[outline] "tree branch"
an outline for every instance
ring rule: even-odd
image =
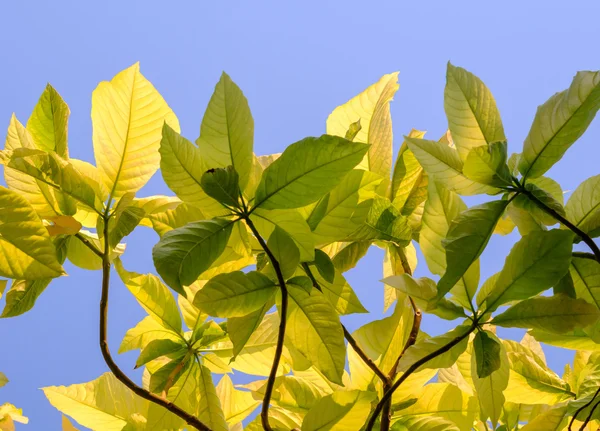
[[[466,338],[477,328],[478,320],[474,319],[472,324],[468,331],[464,334],[455,338],[447,344],[417,361],[407,369],[397,381],[393,385],[390,389],[386,391],[376,407],[369,420],[365,431],[372,431],[378,416],[382,411],[386,403],[391,400],[393,394],[403,382],[419,368],[424,364],[442,354],[446,352]]]
[[[422,314],[411,297],[408,295],[413,311],[413,324],[411,331],[402,351],[398,356],[395,362],[388,373],[389,378],[388,382],[384,382],[384,386],[383,389],[384,393],[390,390],[392,386],[392,383],[396,377],[398,365],[406,350],[416,342],[420,329]],[[391,413],[392,397],[383,405],[380,427],[380,431],[389,431],[391,424]],[[403,269],[406,274],[412,276],[412,269],[409,264],[403,249],[399,247],[395,247],[400,258]]]
[[[282,354],[287,320],[288,298],[288,293],[284,278],[279,263],[254,225],[247,214],[244,218],[246,223],[269,258],[276,273],[281,292],[281,298],[280,321],[277,341],[274,359],[267,382],[261,413],[261,423],[265,431],[273,431],[269,423],[268,412],[278,368]]]
[[[74,235],[77,238],[87,247],[94,253],[102,259],[103,257],[103,253],[86,238],[81,234],[79,232]]]
[[[600,387],[599,387],[592,398],[591,397],[590,401],[578,409],[574,414],[570,422],[568,427],[568,431],[572,431],[572,427],[577,417],[581,412],[592,404],[596,398],[600,393]],[[590,413],[590,417],[593,412],[593,408]]]
[[[590,411],[590,412],[581,426],[579,430],[580,431],[584,431],[587,425],[590,421],[596,408],[600,405],[600,401],[594,405],[594,406]]]
[[[108,222],[105,218],[104,229],[104,251],[101,255],[102,259],[102,288],[100,306],[100,346],[103,358],[111,371],[117,379],[137,395],[143,398],[161,406],[182,419],[189,425],[194,427],[200,431],[211,431],[210,428],[203,423],[196,417],[187,412],[168,400],[158,396],[143,388],[135,384],[117,365],[112,357],[108,345],[107,332],[108,299],[109,293],[111,264],[109,256],[110,250],[108,235]]]
[[[548,207],[532,193],[524,188],[523,188],[518,191],[528,196],[537,206],[557,220],[559,222],[568,228],[584,241],[592,251],[596,260],[600,263],[600,250],[592,238],[556,211]]]
[[[385,374],[368,356],[362,349],[358,344],[351,334],[343,324],[341,324],[344,334],[344,336],[348,342],[363,361],[382,381],[384,385],[387,383],[391,384],[391,380]],[[314,276],[310,268],[306,262],[302,263],[302,267],[305,272],[312,282],[314,288],[322,292],[322,288]]]

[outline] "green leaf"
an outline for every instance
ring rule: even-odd
[[[563,193],[560,185],[549,178],[545,177],[539,177],[532,180],[525,185],[525,189],[529,191],[535,198],[543,203],[547,207],[559,214],[565,217],[565,210],[562,204],[563,198]],[[513,204],[529,213],[530,216],[539,223],[549,226],[557,224],[557,220],[552,216],[542,209],[526,194],[520,194],[513,200]]]
[[[165,363],[162,362],[157,365],[158,369],[151,371],[148,390],[153,393],[158,394],[163,393],[163,391],[168,393],[174,384],[184,375],[185,375],[194,362],[190,359],[190,355],[184,350],[173,355],[172,359]]]
[[[162,137],[159,150],[161,159],[160,163],[161,173],[166,184],[182,201],[200,208],[207,218],[225,214],[229,212],[217,201],[208,195],[201,186],[201,180],[204,173],[211,168],[203,158],[200,149],[182,136],[175,130],[165,123],[162,130]]]
[[[320,371],[333,383],[343,384],[342,377],[344,370],[346,351],[344,337],[339,318],[334,309],[322,293],[315,289],[309,293],[302,287],[303,279],[311,281],[304,277],[296,277],[288,281],[287,286],[290,299],[287,320],[286,340],[300,352]]]
[[[428,188],[428,197],[424,209],[421,230],[419,234],[419,244],[429,269],[432,273],[441,276],[446,272],[446,251],[443,244],[453,220],[468,208],[457,194],[448,190],[436,181],[430,181]],[[479,260],[475,260],[451,291],[463,306],[468,307],[478,287],[480,273]]]
[[[514,246],[509,254],[493,288],[485,299],[486,311],[493,311],[499,306],[514,300],[526,299],[539,293],[551,287],[562,278],[567,271],[571,260],[571,255],[573,234],[569,231],[555,229],[550,231],[532,232],[524,237]]]
[[[428,140],[406,137],[405,138],[409,148],[428,174],[444,185],[445,187],[462,195],[472,195],[486,193],[490,194],[495,193],[497,189],[488,185],[478,183],[466,177],[463,173],[463,162],[460,157],[458,151],[444,143]]]
[[[331,135],[345,136],[347,132],[356,121],[360,121],[361,128],[352,141],[371,144],[368,155],[360,164],[360,168],[379,174],[384,178],[389,178],[392,164],[392,122],[390,112],[390,103],[399,87],[398,82],[398,71],[383,76],[379,81],[366,89],[361,93],[335,109],[327,119],[327,133]],[[387,187],[387,180],[384,185]]]
[[[412,237],[412,231],[408,223],[408,219],[400,214],[400,213],[387,198],[377,197],[373,201],[365,219],[360,218],[364,224],[347,237],[346,240],[358,241],[367,240],[380,240],[389,241],[401,246],[407,246]]]
[[[184,226],[188,223],[207,219],[206,215],[201,210],[195,206],[184,203],[180,203],[175,209],[168,209],[162,212],[148,215],[148,220],[150,225],[156,232],[161,237],[167,232],[176,228]],[[142,224],[146,223],[143,219]]]
[[[300,260],[303,262],[312,262],[314,259],[314,251],[315,247],[313,237],[309,226],[300,213],[296,210],[265,210],[258,208],[252,212],[251,219],[259,232],[263,238],[269,238],[276,227],[280,228],[290,236],[300,251]]]
[[[234,385],[231,379],[228,375],[224,375],[219,382],[216,388],[216,393],[219,400],[221,401],[224,417],[227,423],[234,424],[241,422],[260,404],[260,401],[254,399],[251,392],[243,391],[235,389]]]
[[[127,331],[120,345],[118,353],[122,353],[133,350],[146,348],[145,347],[150,343],[155,340],[167,339],[176,342],[182,339],[179,332],[175,332],[168,327],[164,326],[161,320],[157,319],[153,316],[147,316],[134,327]]]
[[[519,170],[525,179],[530,178],[536,178],[542,175],[560,159],[571,145],[583,134],[593,119],[600,106],[600,72],[586,72],[577,73],[568,89],[555,94],[551,98],[538,108],[529,133],[525,141],[519,164]]]
[[[426,356],[441,348],[458,337],[464,337],[459,343],[455,345],[446,352],[441,354],[422,365],[418,370],[428,369],[447,368],[453,365],[461,354],[466,350],[469,337],[465,335],[472,331],[469,325],[461,325],[447,333],[439,336],[424,339],[409,347],[405,352],[398,364],[398,371],[404,372],[412,365]]]
[[[211,168],[202,175],[201,180],[201,186],[206,194],[225,205],[237,208],[239,207],[239,197],[240,193],[239,184],[239,176],[232,166],[228,166],[225,168]]]
[[[332,283],[325,279],[321,273],[313,271],[313,275],[322,289],[324,295],[334,308],[338,314],[345,315],[355,313],[366,313],[367,311],[362,304],[354,291],[342,274],[338,271],[335,271]]]
[[[2,387],[6,385],[9,381],[5,374],[1,372],[0,373],[0,387]]]
[[[482,421],[489,418],[494,426],[496,426],[504,408],[505,400],[503,393],[508,384],[510,371],[507,353],[501,342],[494,334],[489,331],[483,331],[476,334],[482,338],[478,342],[476,337],[473,345],[474,355],[471,355],[470,372],[480,405]],[[488,375],[484,377],[479,377],[480,364],[488,362],[488,364],[496,362],[497,368]],[[492,361],[485,361],[486,357]],[[497,349],[497,357],[495,352]],[[490,367],[486,367],[488,371]],[[486,341],[483,340],[487,337]]]
[[[72,385],[68,387],[62,386],[54,386],[41,388],[49,402],[60,411],[76,420],[81,425],[96,431],[121,431],[128,425],[135,427],[136,420],[139,415],[144,416],[148,408],[148,401],[136,395],[119,381],[110,373],[105,373],[96,380],[86,383]]]
[[[421,188],[426,189],[427,185],[422,184],[426,178],[426,174],[413,153],[408,148],[407,142],[402,142],[394,168],[390,193],[390,198],[397,208],[402,209],[409,200],[411,195],[418,194]],[[422,139],[426,132],[413,129],[408,134],[409,137]]]
[[[574,287],[577,297],[585,300],[589,303],[594,305],[600,310],[600,264],[593,260],[573,257],[571,262],[570,273],[573,279]]]
[[[344,138],[350,141],[353,141],[362,128],[361,124],[360,123],[360,119],[355,122],[350,124]]]
[[[588,334],[581,330],[577,330],[564,334],[554,334],[534,329],[529,332],[533,337],[540,342],[554,346],[574,350],[583,350],[596,351],[600,350],[600,345],[593,340]]]
[[[393,368],[409,337],[412,328],[414,316],[408,300],[404,300],[397,304],[392,315],[383,319],[370,322],[354,331],[352,335],[361,349],[371,358],[380,369],[389,370]],[[379,382],[379,378],[374,373],[355,352],[353,348],[348,347],[348,359],[353,387],[364,390],[373,390],[375,384]]]
[[[6,294],[5,306],[0,316],[1,318],[14,317],[25,313],[33,308],[37,299],[49,285],[52,279],[40,279],[38,280],[14,280],[10,288]],[[53,240],[57,253],[59,263],[63,264],[66,257],[66,248],[69,238],[60,236]],[[1,299],[3,290],[2,282],[0,282],[0,297]],[[6,286],[6,280],[4,280],[4,286]]]
[[[593,237],[600,236],[600,175],[589,178],[578,186],[569,199],[565,207],[566,214],[566,218],[572,223],[580,229]]]
[[[329,430],[344,431],[353,431],[361,428],[366,421],[371,410],[371,403],[375,400],[376,396],[372,393],[355,390],[356,391],[342,391],[336,392],[319,400],[308,412],[302,423],[301,431],[325,431]]]
[[[282,272],[285,279],[289,278],[295,273],[300,261],[300,251],[292,239],[284,230],[277,226],[276,225],[267,242],[267,246],[273,254]]]
[[[439,417],[433,416],[428,417],[424,416],[425,417],[403,417],[393,423],[391,431],[460,431],[453,422],[448,421]]]
[[[150,315],[165,327],[170,329],[175,333],[181,333],[182,321],[175,300],[167,287],[163,285],[155,275],[151,274],[139,274],[126,271],[118,258],[115,262],[115,267],[122,281],[134,296],[139,303],[146,311]]]
[[[357,241],[349,243],[345,246],[333,256],[332,261],[335,267],[342,273],[343,273],[355,267],[358,262],[368,251],[371,245],[371,240],[365,240],[363,241]]]
[[[299,429],[303,417],[300,414],[287,411],[287,410],[276,407],[270,407],[268,412],[269,422],[270,425],[274,431],[287,431],[293,429]],[[252,422],[248,424],[244,431],[263,431],[264,429],[261,423],[261,417],[257,416]],[[234,431],[238,430],[230,430]]]
[[[562,294],[550,297],[538,297],[527,299],[514,305],[504,312],[494,318],[491,323],[502,327],[516,327],[528,329],[538,329],[552,333],[562,334],[580,328],[588,326],[596,322],[600,316],[600,312],[596,306],[590,304],[582,299],[572,299]]]
[[[314,264],[318,271],[321,276],[329,283],[334,283],[336,272],[335,266],[327,254],[319,249],[315,249],[315,259]]]
[[[393,420],[397,417],[401,417],[405,420],[410,418],[431,417],[440,417],[455,424],[461,430],[469,430],[472,426],[479,409],[476,398],[468,395],[455,386],[447,383],[433,383],[425,386],[420,392],[416,394],[417,401],[409,406],[400,410],[396,411],[395,405],[391,407],[394,411],[393,416]],[[414,431],[411,427],[410,431]]]
[[[159,340],[154,340],[144,347],[139,356],[136,362],[136,369],[143,365],[162,356],[174,354],[179,355],[186,352],[187,346],[181,342],[178,342],[167,339],[157,339]]]
[[[242,350],[254,332],[260,325],[264,318],[266,313],[272,308],[275,303],[274,299],[271,299],[264,304],[261,308],[251,313],[241,317],[232,317],[227,319],[227,331],[230,339],[233,345],[233,361]]]
[[[506,187],[512,185],[511,176],[506,162],[507,158],[507,144],[505,140],[501,142],[493,142],[488,145],[476,147],[470,150],[466,158],[463,170],[464,175],[468,178],[479,183],[485,184],[496,187]]]
[[[368,151],[369,146],[365,144],[347,141],[347,139],[326,135],[316,138],[309,137],[287,147],[280,157],[269,166],[265,170],[256,192],[254,207],[261,207],[265,209],[287,209],[303,207],[316,201],[340,183],[344,176],[354,168]]]
[[[281,376],[276,378],[273,386],[272,403],[278,406],[297,413],[304,414],[315,405],[315,404],[322,396],[320,389],[314,384],[307,380],[297,376]],[[245,386],[245,387],[251,389],[253,395],[256,399],[260,399],[264,398],[267,380],[257,381]]]
[[[149,180],[159,167],[160,162],[158,150],[161,138],[161,129],[165,122],[178,131],[180,126],[175,115],[162,97],[149,81],[140,72],[138,63],[117,74],[110,82],[102,81],[94,91],[92,97],[92,114],[94,154],[103,182],[109,190],[110,199],[117,198],[128,192],[136,192]]]
[[[70,113],[69,108],[60,95],[49,83],[48,83],[27,123],[27,128],[36,144],[37,147],[49,152],[54,151],[60,156],[64,158],[68,158],[67,136],[68,134],[68,121]]]
[[[412,278],[410,275],[405,273],[400,275],[387,277],[382,280],[385,284],[393,287],[411,297],[422,311],[435,314],[444,319],[453,320],[460,317],[467,317],[464,313],[463,308],[451,302],[444,298],[438,298],[436,283],[432,280],[425,277],[417,279]]]
[[[450,131],[454,142],[463,161],[472,149],[499,141],[506,141],[502,123],[495,101],[490,91],[480,79],[466,70],[448,63],[446,78],[446,85],[444,93],[444,107],[448,121]]]
[[[473,342],[473,349],[475,353],[477,376],[481,379],[488,377],[495,371],[499,369],[501,363],[500,359],[501,347],[500,343],[491,335],[489,335],[488,331],[478,331]]]
[[[113,213],[113,217],[109,220],[109,242],[110,246],[114,247],[125,237],[132,233],[146,215],[146,213],[142,208],[132,205],[133,199],[133,193],[126,193],[119,201]]]
[[[78,238],[70,238],[67,245],[67,258],[74,265],[87,270],[100,270],[102,267],[102,259],[89,248]],[[104,249],[104,241],[99,238],[97,234],[87,231],[82,229],[78,234],[94,246],[102,253]],[[116,258],[124,253],[125,249],[125,244],[120,244],[112,250],[110,254],[110,260],[112,261]]]
[[[57,277],[65,274],[63,269],[57,257],[56,249],[46,229],[30,204],[15,192],[0,186],[0,275],[9,278],[25,280],[34,280]]]
[[[324,244],[344,239],[359,227],[367,217],[370,207],[367,201],[375,197],[376,188],[381,184],[382,178],[378,175],[364,170],[351,170],[342,180],[328,195],[321,199],[308,218],[307,221],[319,243]]]
[[[462,212],[451,223],[446,238],[442,243],[446,251],[447,265],[446,271],[438,284],[438,296],[443,296],[455,286],[467,272],[471,266],[479,257],[487,245],[497,223],[509,202],[505,199],[486,203],[472,207]]]
[[[535,400],[535,404],[555,404],[567,399],[572,398],[575,394],[571,392],[568,384],[560,379],[557,375],[542,364],[540,364],[529,349],[522,347],[517,351],[511,350],[505,340],[507,348],[511,372],[509,382],[504,394],[507,401],[518,403],[530,403]]]
[[[210,168],[224,168],[231,165],[238,174],[240,189],[244,190],[250,178],[252,170],[254,122],[246,98],[240,89],[227,74],[223,72],[210,100],[203,118],[200,131],[200,136],[196,142]]]
[[[241,317],[259,310],[265,305],[278,289],[277,285],[265,275],[255,271],[247,273],[238,271],[229,273],[217,275],[207,282],[205,286],[197,292],[193,302],[200,310],[216,317]]]
[[[155,266],[158,272],[170,287],[179,293],[186,296],[182,286],[191,284],[219,258],[225,249],[232,231],[234,222],[229,220],[215,219],[190,223],[184,226],[165,233],[159,242],[154,246],[152,253]]]

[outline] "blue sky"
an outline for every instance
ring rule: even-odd
[[[0,43],[4,56],[0,73],[0,126],[7,127],[12,111],[24,123],[48,81],[60,92],[71,108],[69,143],[71,157],[93,161],[90,112],[91,94],[96,85],[139,60],[143,74],[154,83],[178,116],[185,136],[195,140],[204,110],[221,71],[225,70],[247,95],[255,122],[255,150],[258,155],[279,152],[302,137],[324,133],[326,119],[330,111],[387,73],[400,70],[400,89],[392,105],[396,151],[403,135],[413,128],[427,130],[434,138],[444,133],[447,124],[442,110],[445,69],[448,60],[477,74],[493,91],[502,115],[511,153],[519,151],[537,107],[555,92],[565,89],[576,71],[600,69],[598,53],[600,1],[509,1],[497,2],[459,1],[402,1],[202,2],[115,1],[91,2],[54,0],[0,2]],[[60,418],[37,387],[90,381],[106,371],[97,342],[100,274],[66,266],[69,276],[54,281],[32,311],[20,317],[0,320],[0,368],[12,382],[0,390],[0,404],[8,400],[22,407],[31,421],[26,430],[59,430]],[[599,173],[600,120],[596,121],[550,174],[567,190],[572,190],[585,178]],[[367,308],[379,319],[382,308],[381,253],[374,249],[348,278]],[[143,312],[120,282],[114,281],[110,301],[110,345],[115,355],[123,334],[143,317]],[[127,267],[138,272],[152,272],[150,249],[158,237],[150,230],[142,230],[128,238]],[[482,260],[483,279],[499,270],[515,237],[495,238]],[[548,348],[546,352],[550,365],[559,372],[572,355]],[[159,174],[138,195],[168,193]],[[423,328],[432,334],[444,331],[449,325],[427,315]],[[125,370],[133,371],[134,353],[117,358]],[[343,320],[352,330],[365,322],[365,315]],[[427,273],[423,260],[416,274]],[[517,331],[502,335],[521,336]]]

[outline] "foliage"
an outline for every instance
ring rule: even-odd
[[[30,310],[52,279],[64,275],[64,261],[89,270],[102,270],[100,348],[110,371],[88,383],[42,388],[51,405],[81,425],[96,430],[316,430],[509,431],[597,429],[600,424],[600,321],[600,251],[593,239],[600,234],[600,196],[597,176],[583,182],[564,205],[562,188],[545,174],[583,134],[600,107],[600,72],[579,72],[568,89],[556,94],[539,107],[521,153],[507,156],[507,140],[494,97],[479,78],[449,63],[443,102],[450,130],[439,140],[424,139],[424,132],[413,130],[405,137],[393,166],[390,102],[398,88],[397,73],[388,75],[333,111],[327,120],[327,134],[298,140],[279,154],[255,156],[253,145],[254,122],[245,95],[225,73],[217,83],[194,143],[180,135],[176,115],[135,64],[97,87],[92,96],[93,143],[96,165],[69,157],[67,141],[68,106],[51,86],[46,88],[26,125],[11,118],[5,148],[0,153],[7,187],[0,188],[0,275],[12,280],[2,317],[20,316]],[[148,315],[126,334],[118,352],[140,350],[136,365],[145,369],[141,387],[134,383],[116,365],[107,346],[107,308],[112,268]],[[350,334],[339,317],[366,311],[344,276],[373,245],[384,250],[385,308],[394,308],[387,317],[372,321]],[[151,252],[158,275],[132,273],[122,261],[125,238],[139,227],[153,228],[161,238]],[[480,283],[479,259],[493,235],[507,235],[516,227],[519,235],[500,272]],[[577,351],[561,377],[548,368],[540,342]],[[432,337],[419,330],[423,312],[458,323],[450,332]],[[137,193],[158,169],[175,196],[137,197]],[[26,421],[11,404],[0,406],[0,430],[12,430],[14,421]],[[499,339],[496,327],[528,329],[522,342]],[[418,246],[433,277],[412,278],[416,260]],[[484,202],[468,208],[460,196],[489,195]],[[256,376],[249,384],[233,385],[232,372]],[[592,253],[573,250],[582,240]],[[76,429],[64,415],[63,430]]]

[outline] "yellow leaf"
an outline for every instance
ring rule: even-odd
[[[105,81],[100,83],[92,95],[93,144],[96,162],[104,183],[108,187],[110,198],[117,198],[128,192],[134,192],[140,189],[159,168],[160,158],[158,151],[164,122],[179,132],[179,124],[175,115],[159,93],[153,86],[139,71],[139,64],[137,63],[116,75],[110,82]]]

